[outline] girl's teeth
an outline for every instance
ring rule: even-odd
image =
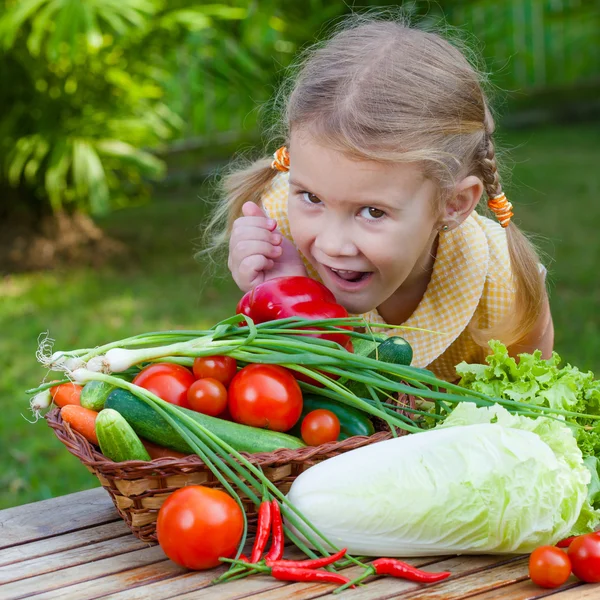
[[[341,278],[347,281],[353,281],[363,276],[363,272],[346,270],[330,269],[334,272]]]

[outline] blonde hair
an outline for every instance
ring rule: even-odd
[[[298,74],[284,103],[283,140],[288,139],[292,127],[308,129],[320,142],[349,156],[364,160],[419,163],[428,177],[439,184],[439,211],[451,195],[456,182],[470,174],[481,178],[487,197],[497,196],[502,190],[496,163],[493,140],[494,121],[482,88],[483,77],[459,49],[437,34],[408,26],[403,20],[355,16],[325,43],[314,47],[302,58]],[[509,319],[494,327],[472,331],[473,336],[482,347],[494,336],[509,345],[516,342],[532,329],[540,313],[545,294],[544,281],[539,272],[537,254],[527,239],[512,222],[506,229],[513,276],[515,303]],[[212,237],[212,250],[227,243],[233,221],[240,216],[242,205],[247,201],[258,202],[278,172],[270,168],[271,158],[260,160],[227,175],[223,181],[225,202],[218,206],[209,225],[209,231],[221,230]]]

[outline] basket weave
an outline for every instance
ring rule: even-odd
[[[79,433],[62,420],[59,409],[55,408],[45,415],[47,422],[67,449],[83,463],[90,472],[97,476],[101,484],[109,493],[117,510],[136,537],[143,541],[156,542],[156,521],[159,508],[172,492],[184,486],[193,484],[222,489],[222,485],[198,456],[193,455],[183,458],[160,458],[149,461],[128,461],[116,463],[105,457]],[[370,436],[354,436],[338,442],[332,442],[318,446],[295,449],[280,449],[274,452],[253,454],[241,453],[253,464],[261,467],[266,477],[282,492],[287,494],[294,479],[310,466],[345,452],[390,438],[392,434],[388,431],[380,431]],[[257,513],[253,503],[238,490],[246,512],[250,530],[254,529]]]

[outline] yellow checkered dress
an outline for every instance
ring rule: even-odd
[[[460,227],[441,235],[431,280],[421,301],[414,312],[402,325],[433,331],[437,333],[399,329],[379,330],[391,335],[402,335],[411,345],[414,353],[413,366],[429,368],[439,377],[448,381],[456,380],[455,365],[462,361],[481,362],[485,353],[469,333],[470,327],[485,328],[497,324],[510,311],[513,298],[512,277],[505,230],[497,223],[474,212]],[[272,184],[261,199],[263,207],[269,216],[277,221],[280,232],[291,240],[287,211],[289,173],[281,173],[275,177]],[[369,323],[386,323],[375,309],[362,315]],[[303,257],[309,275],[319,281],[318,275],[307,260]]]

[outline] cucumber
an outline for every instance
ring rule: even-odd
[[[362,411],[325,397],[311,394],[306,394],[303,399],[303,408],[301,417],[299,421],[291,431],[296,435],[300,435],[302,419],[310,412],[317,409],[325,409],[331,411],[337,416],[340,423],[340,434],[337,440],[341,440],[358,435],[368,436],[374,434],[374,429],[372,421]]]
[[[412,361],[413,355],[412,347],[410,345],[405,339],[399,336],[390,336],[377,347],[377,359],[384,362],[409,366]],[[373,352],[369,356],[375,359],[375,352]]]
[[[143,445],[140,439],[133,429],[120,413],[115,410],[108,408],[101,411],[96,419],[95,428],[100,448],[104,456],[116,462],[120,462],[130,460],[138,460],[151,461],[150,456]]]
[[[86,408],[97,411],[101,411],[104,407],[104,405],[108,396],[114,388],[114,386],[102,381],[92,380],[85,384],[82,390],[80,398],[81,405]]]
[[[158,414],[149,405],[126,390],[116,388],[109,396],[104,406],[118,411],[129,423],[139,436],[156,444],[189,454],[196,454],[184,440],[163,417]],[[180,407],[175,407],[209,430],[235,449],[251,453],[270,452],[282,448],[295,449],[305,447],[304,443],[299,439],[287,434],[264,429],[260,429],[220,419]]]

